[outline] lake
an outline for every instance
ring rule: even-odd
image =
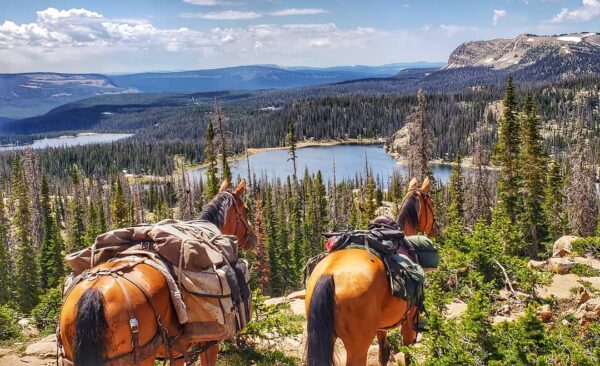
[[[87,134],[80,134],[76,136],[63,136],[55,138],[50,138],[35,140],[32,144],[15,146],[0,146],[0,152],[5,151],[25,149],[30,147],[34,149],[40,149],[52,147],[65,147],[81,145],[102,144],[120,140],[132,136],[132,134],[92,133]]]
[[[364,174],[366,159],[375,176],[379,176],[383,180],[383,184],[387,186],[389,179],[395,170],[404,176],[406,172],[406,167],[400,164],[385,152],[382,145],[335,145],[333,146],[319,146],[299,148],[297,152],[297,169],[299,178],[303,177],[305,168],[311,173],[315,173],[320,170],[325,181],[333,180],[333,162],[335,161],[336,180],[339,182],[345,179],[353,178],[358,174]],[[249,157],[250,166],[253,173],[258,177],[265,176],[268,180],[279,179],[283,180],[292,174],[293,169],[287,149],[260,151]],[[448,182],[452,167],[448,165],[432,165],[434,177],[439,181],[443,183]],[[242,159],[230,163],[233,177],[240,176],[247,179],[248,171],[246,159]],[[192,179],[197,179],[204,174],[204,168],[191,171],[190,175]]]

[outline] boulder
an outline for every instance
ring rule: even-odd
[[[305,305],[305,301],[302,299],[297,299],[295,300],[294,300],[289,303],[292,314],[299,316],[303,316],[303,318],[306,314]]]
[[[26,337],[38,337],[40,334],[40,332],[36,326],[32,324],[28,325],[21,330],[22,335]]]
[[[538,270],[543,270],[547,263],[546,261],[542,261],[530,260],[527,265],[527,266],[529,269]]]
[[[553,315],[551,307],[549,304],[543,304],[538,310],[538,314],[543,322],[547,323],[548,322],[552,319],[552,315]]]
[[[445,318],[448,319],[455,319],[459,317],[466,312],[467,308],[467,304],[463,302],[455,300],[451,303],[447,305],[446,306]]]
[[[553,257],[562,257],[571,253],[572,251],[572,242],[581,238],[577,236],[567,235],[557,239],[553,245]]]
[[[27,347],[25,351],[25,355],[29,356],[33,356],[43,358],[54,358],[56,355],[57,346],[56,342],[39,342],[31,344]]]
[[[600,321],[600,298],[593,298],[579,306],[574,316],[579,320],[580,325],[585,325],[593,323]]]
[[[49,366],[57,364],[55,360],[41,359],[36,357],[28,356],[23,357],[14,355],[10,355],[0,359],[0,366]]]
[[[301,291],[296,291],[291,293],[287,295],[287,299],[290,300],[299,299],[303,299],[305,298],[306,290],[299,290]]]
[[[591,297],[590,295],[585,289],[581,288],[577,296],[576,300],[578,305],[580,305],[588,301]]]
[[[265,300],[264,304],[268,306],[272,306],[287,303],[288,301],[289,300],[285,297],[274,297],[276,298],[272,298]]]
[[[23,328],[24,328],[33,323],[33,319],[29,318],[22,318],[16,323]]]
[[[579,257],[575,257],[571,259],[577,263],[583,264],[587,266],[597,270],[600,271],[600,259],[592,258]]]
[[[579,288],[583,287],[580,282],[580,277],[574,274],[570,274],[564,275],[555,274],[552,279],[551,283],[546,286],[536,287],[536,295],[543,299],[548,299],[552,297],[556,298],[558,300],[567,300],[571,299],[572,295],[571,288],[575,287]]]
[[[572,267],[574,266],[575,262],[572,261],[566,258],[559,258],[553,257],[548,260],[548,264],[552,272],[563,275],[566,274],[570,273]]]

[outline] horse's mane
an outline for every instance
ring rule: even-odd
[[[398,216],[396,221],[402,230],[407,223],[415,227],[418,227],[419,200],[416,189],[407,196],[400,208]]]
[[[229,209],[233,203],[232,195],[229,190],[226,192],[221,192],[216,195],[212,200],[203,207],[202,211],[199,216],[199,219],[208,221],[212,223],[220,229],[224,225],[226,216]]]

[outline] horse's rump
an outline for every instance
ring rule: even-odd
[[[149,265],[159,272],[165,279],[168,285],[171,301],[177,314],[179,323],[183,325],[186,338],[193,342],[228,339],[240,332],[250,318],[249,272],[247,262],[237,258],[237,242],[230,237],[221,235],[220,231],[213,225],[205,221],[182,222],[173,220],[167,220],[155,225],[146,225],[116,230],[100,235],[93,246],[68,256],[67,261],[74,271],[73,275],[67,280],[65,295],[79,282],[99,274],[95,266],[110,261],[119,261],[123,267],[134,267],[142,263]]]

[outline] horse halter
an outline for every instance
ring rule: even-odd
[[[239,199],[231,192],[227,191],[222,192],[231,196],[233,202],[232,204],[235,210],[236,218],[235,235],[238,236],[238,240],[241,244],[242,242],[245,249],[247,245],[246,242],[250,234],[255,235],[252,229],[247,221],[242,216],[237,205]],[[238,235],[238,229],[241,223],[245,229],[243,234],[240,238]]]

